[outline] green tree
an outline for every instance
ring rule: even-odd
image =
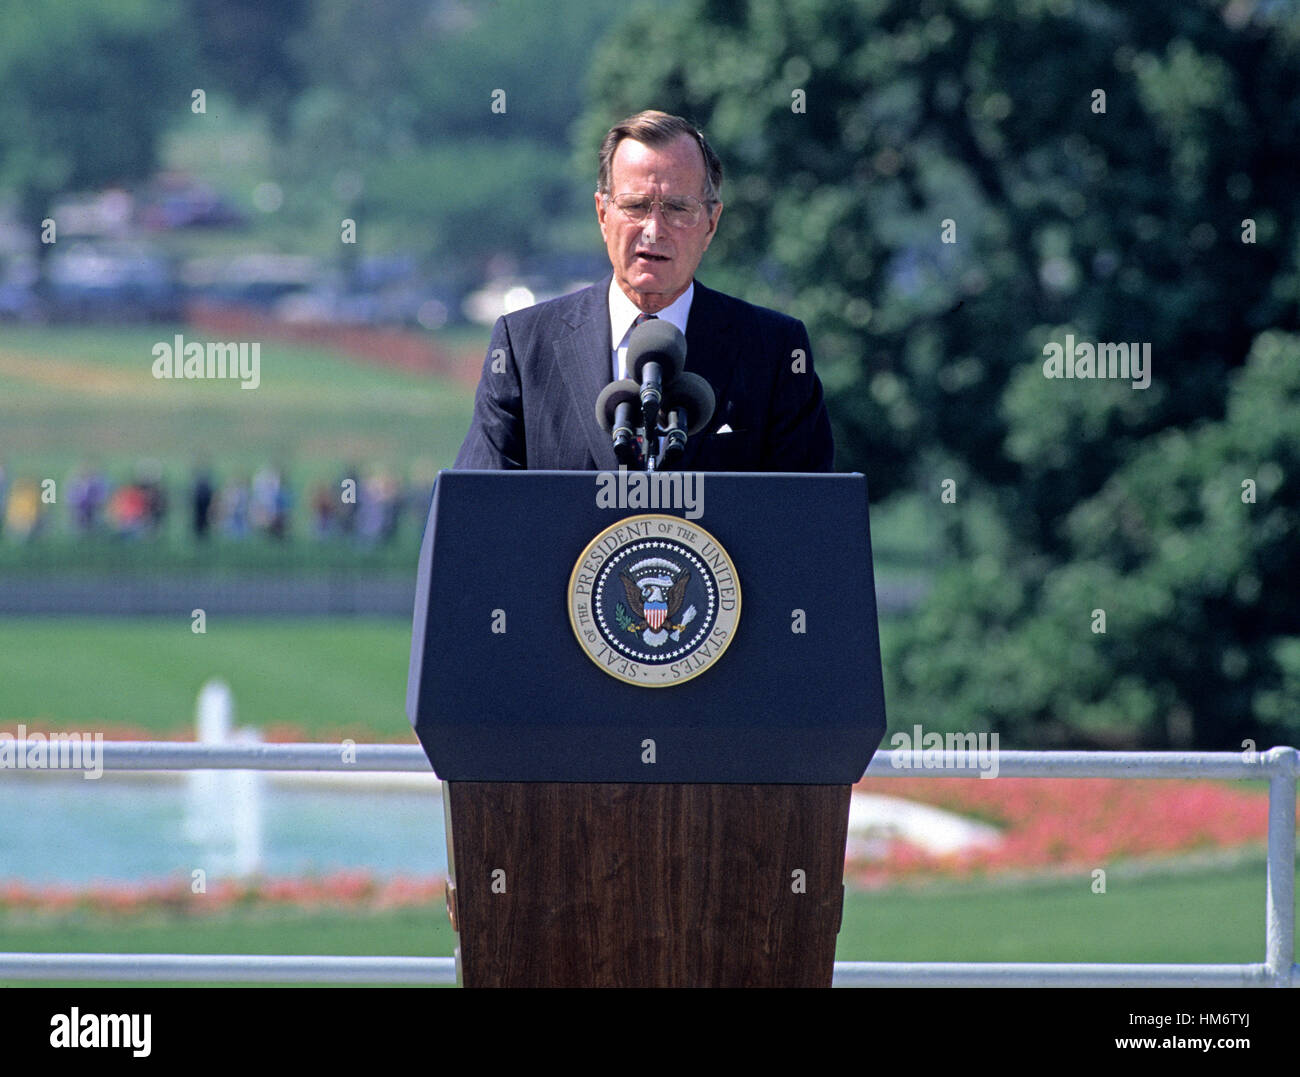
[[[593,244],[588,173],[579,178],[570,170],[569,131],[582,105],[582,85],[572,77],[573,57],[583,55],[623,9],[622,0],[571,0],[546,6],[523,0],[473,4],[442,0],[344,0],[315,8],[307,26],[294,37],[293,50],[309,84],[293,103],[281,170],[305,221],[350,214],[367,219],[368,233],[419,251],[477,281],[494,255],[531,256],[561,250],[590,250]]]
[[[292,100],[306,87],[306,76],[293,44],[309,18],[307,0],[276,0],[275,4],[257,0],[186,0],[188,11],[183,23],[192,37],[197,54],[197,85],[216,85],[229,93],[240,105],[258,109],[266,115],[275,129],[283,132]]]
[[[1223,748],[1296,741],[1300,728],[1300,638],[1297,634],[1293,582],[1300,572],[1300,335],[1266,332],[1258,338],[1246,365],[1230,374],[1225,418],[1166,430],[1142,442],[1094,496],[1079,503],[1065,516],[1065,555],[1048,558],[996,528],[967,528],[966,557],[943,572],[922,613],[901,628],[893,688],[916,719],[955,729],[997,728],[1020,744]]]
[[[8,191],[15,200],[19,217],[36,236],[58,193],[138,180],[154,168],[158,137],[166,124],[189,110],[191,89],[186,72],[190,53],[179,12],[162,0],[117,0],[89,5],[76,0],[50,0],[39,5],[9,5],[4,16],[4,31],[0,38],[0,190]]]

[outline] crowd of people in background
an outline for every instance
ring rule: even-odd
[[[23,543],[62,530],[79,537],[110,536],[125,540],[148,540],[176,530],[169,522],[174,511],[185,513],[184,533],[200,544],[217,537],[240,540],[256,535],[283,542],[297,535],[320,540],[342,539],[377,548],[392,543],[408,513],[423,521],[430,493],[430,484],[404,484],[383,468],[346,467],[334,483],[318,482],[310,487],[301,508],[304,518],[295,519],[296,498],[290,481],[282,467],[266,465],[251,473],[220,478],[205,464],[195,468],[189,480],[169,489],[161,468],[155,461],[140,464],[131,478],[114,481],[102,468],[83,466],[63,481],[8,474],[0,462],[0,538]]]

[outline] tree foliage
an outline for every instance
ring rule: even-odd
[[[308,19],[308,0],[277,0],[273,4],[258,0],[185,0],[187,11],[183,23],[197,53],[197,85],[217,85],[241,105],[263,111],[275,128],[283,130],[292,100],[306,87],[307,77],[295,44]]]
[[[191,56],[184,34],[177,32],[181,12],[162,0],[117,0],[89,5],[76,0],[49,0],[38,5],[8,5],[0,38],[0,187],[16,197],[19,213],[35,234],[55,195],[65,191],[132,182],[147,175],[154,166],[157,140],[166,122],[190,109],[190,88],[183,75]]]
[[[317,8],[293,45],[309,86],[293,103],[281,168],[296,193],[338,203],[338,180],[358,191],[358,207],[370,219],[404,236],[407,244],[477,274],[494,255],[534,256],[567,244],[574,220],[592,218],[588,180],[569,171],[568,134],[582,103],[582,85],[572,77],[573,62],[624,8],[620,0],[571,0],[559,5],[538,5],[528,0],[498,0],[485,4],[415,0],[344,0]],[[593,224],[584,233],[584,249],[592,246]]]

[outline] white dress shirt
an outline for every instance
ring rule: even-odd
[[[617,280],[611,279],[608,302],[613,346],[611,369],[614,381],[629,377],[626,366],[626,356],[628,340],[637,316],[642,313],[627,297],[618,285]],[[685,334],[688,317],[694,291],[694,283],[692,279],[685,292],[667,307],[657,313],[656,317],[668,321]]]

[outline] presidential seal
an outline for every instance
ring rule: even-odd
[[[622,520],[599,533],[580,555],[570,577],[568,594],[571,625],[582,648],[601,669],[620,680],[650,688],[681,684],[705,671],[725,652],[733,637],[739,619],[741,596],[734,564],[714,537],[691,521],[668,515],[639,515]]]

